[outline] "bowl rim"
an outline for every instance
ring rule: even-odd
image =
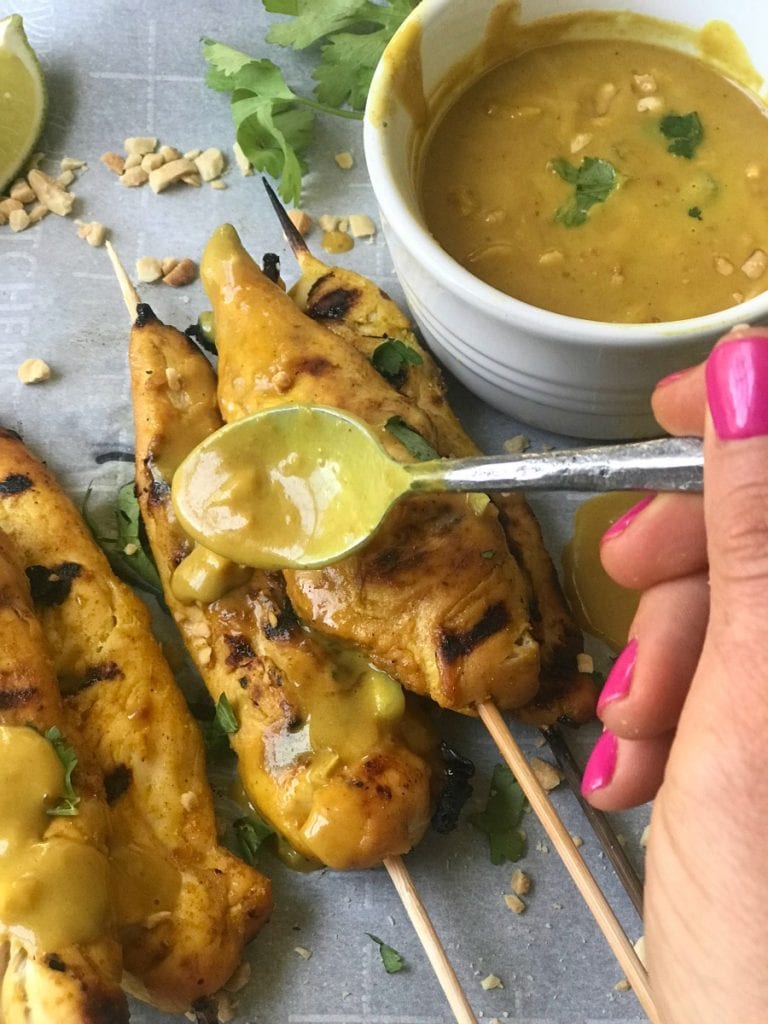
[[[364,116],[364,151],[370,181],[384,222],[406,247],[444,287],[500,322],[506,321],[533,334],[585,345],[603,344],[610,341],[621,347],[634,344],[649,348],[664,347],[682,341],[694,341],[718,336],[735,325],[768,318],[768,290],[741,303],[715,312],[685,319],[647,323],[621,323],[578,318],[537,307],[498,290],[472,274],[442,248],[423,222],[413,214],[394,178],[388,158],[389,132],[372,112],[388,107],[390,79],[382,56],[372,79]],[[384,53],[416,24],[423,25],[437,18],[455,0],[421,0],[400,26]]]

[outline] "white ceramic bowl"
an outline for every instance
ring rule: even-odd
[[[658,378],[701,359],[715,339],[735,323],[768,321],[768,292],[725,311],[693,319],[657,324],[610,324],[578,319],[540,309],[501,293],[473,276],[448,255],[431,236],[420,210],[414,181],[423,114],[417,101],[422,91],[429,107],[436,106],[447,74],[481,46],[492,11],[511,0],[422,0],[392,41],[375,74],[365,118],[365,154],[393,263],[414,317],[437,356],[471,390],[498,409],[533,426],[568,435],[600,439],[639,437],[659,433],[649,407],[649,395]],[[581,10],[626,10],[687,25],[696,31],[712,19],[724,19],[745,43],[755,70],[768,79],[768,2],[754,0],[519,0],[519,17],[523,22]]]

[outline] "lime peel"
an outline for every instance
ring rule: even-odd
[[[17,176],[32,152],[42,129],[47,105],[47,97],[43,73],[39,61],[26,36],[21,15],[12,14],[0,21],[0,193]]]

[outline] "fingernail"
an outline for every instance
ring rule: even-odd
[[[600,695],[597,706],[598,715],[609,704],[626,696],[629,692],[637,657],[638,644],[636,639],[632,639],[623,649],[614,663],[609,673]]]
[[[601,543],[614,538],[623,532],[632,523],[639,513],[649,505],[656,495],[649,494],[634,505],[606,530],[601,539]]]
[[[718,346],[711,352],[706,365],[706,383],[709,407],[717,436],[723,440],[743,439],[768,435],[768,337],[741,337]]]
[[[614,775],[616,766],[618,744],[616,736],[608,730],[604,730],[594,747],[584,771],[582,781],[582,794],[588,795],[607,786],[611,781]]]

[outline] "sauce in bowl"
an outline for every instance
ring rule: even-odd
[[[700,59],[667,47],[626,39],[571,39],[537,46],[497,65],[470,84],[436,124],[422,149],[418,190],[428,227],[445,250],[479,279],[531,305],[580,318],[629,324],[681,320],[727,308],[768,290],[768,112],[755,96]]]

